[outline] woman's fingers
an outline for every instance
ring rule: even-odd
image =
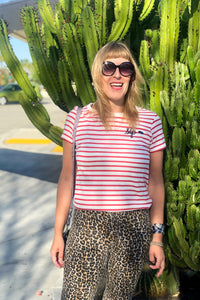
[[[53,264],[59,268],[62,268],[64,265],[64,260],[63,262],[64,254],[64,243],[63,239],[59,241],[57,240],[54,241],[50,251],[53,263],[55,263]]]
[[[153,269],[159,269],[158,274],[157,272],[157,277],[159,277],[163,273],[165,266],[165,258],[164,254],[163,249],[158,246],[151,246],[150,249],[149,258],[152,264],[152,265],[149,266]]]

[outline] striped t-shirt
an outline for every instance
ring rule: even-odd
[[[106,131],[97,114],[91,111],[91,104],[83,107],[77,128],[76,137],[76,156],[77,164],[76,183],[74,201],[74,207],[78,209],[98,210],[109,211],[121,211],[137,209],[146,209],[151,207],[152,201],[148,194],[149,167],[150,159],[150,153],[164,149],[166,147],[160,118],[155,113],[145,109],[138,108],[139,114],[139,121],[134,131],[130,129],[128,124],[121,113],[115,113],[111,118],[112,129]],[[67,116],[62,137],[62,139],[72,143],[72,136],[73,128],[77,107],[75,107]]]

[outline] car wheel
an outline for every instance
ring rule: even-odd
[[[8,102],[6,97],[0,97],[0,105],[4,105]]]

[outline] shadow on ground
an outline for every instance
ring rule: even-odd
[[[62,160],[62,156],[58,155],[39,153],[28,152],[15,150],[5,149],[0,149],[0,170],[6,171],[20,175],[31,177],[50,182],[56,183],[58,182],[59,174],[61,170]]]
[[[6,149],[0,149],[0,226],[0,299],[34,300],[39,298],[35,292],[43,290],[43,300],[51,299],[52,288],[56,287],[56,283],[60,275],[60,270],[56,269],[51,261],[50,253],[50,249],[53,238],[53,231],[56,201],[56,193],[57,183],[61,167],[62,155],[33,153]]]

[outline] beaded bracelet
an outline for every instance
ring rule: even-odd
[[[163,247],[163,243],[161,242],[151,241],[150,245],[153,245]]]
[[[164,232],[164,225],[160,223],[156,223],[152,224],[152,229],[153,235],[155,233],[159,233],[163,234]]]

